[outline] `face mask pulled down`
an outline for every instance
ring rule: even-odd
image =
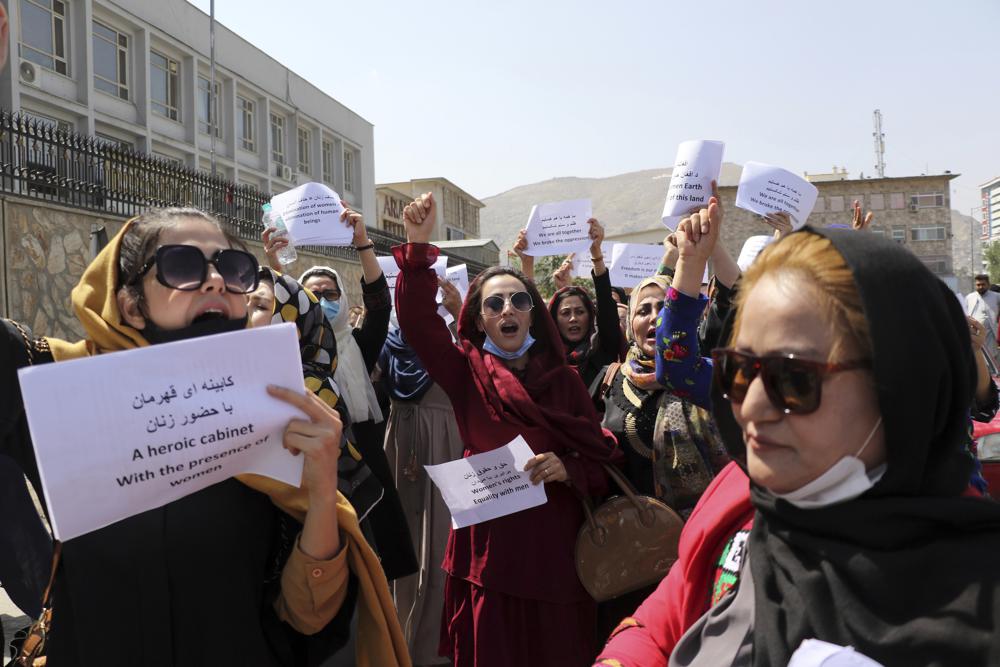
[[[483,346],[484,351],[488,352],[503,359],[508,361],[520,358],[525,354],[535,342],[535,340],[529,331],[526,335],[524,342],[516,352],[509,352],[502,349],[486,334],[485,340]]]
[[[869,474],[863,461],[859,458],[872,439],[882,422],[880,416],[861,448],[853,455],[844,456],[820,476],[797,490],[787,493],[773,493],[776,497],[781,498],[802,509],[813,509],[832,505],[854,499],[866,492],[882,477],[886,468],[885,464],[878,466]]]

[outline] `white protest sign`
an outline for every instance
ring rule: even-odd
[[[390,324],[395,328],[399,328],[398,321],[396,314],[395,297],[395,287],[400,270],[393,255],[387,256],[378,256],[376,259],[386,279],[389,291],[393,301],[392,308],[390,315]],[[448,256],[441,255],[434,263],[432,267],[439,277],[446,278]],[[443,294],[439,288],[436,299],[439,304]]]
[[[239,474],[254,473],[299,486],[304,462],[281,447],[283,432],[290,418],[303,418],[299,410],[266,394],[268,383],[304,391],[296,327],[289,323],[21,369],[18,373],[31,435],[55,536],[65,541],[168,503]]]
[[[781,168],[755,162],[748,162],[744,165],[737,192],[736,206],[761,215],[767,215],[774,212],[786,212],[791,216],[793,229],[801,228],[814,208],[818,194],[817,187],[793,173]]]
[[[571,272],[573,277],[590,278],[594,267],[593,261],[590,252],[578,252],[574,254],[572,262],[572,268]],[[613,243],[604,241],[601,245],[601,253],[607,263],[613,248]]]
[[[530,480],[530,473],[524,472],[524,466],[535,454],[521,435],[508,444],[495,450],[442,464],[425,466],[429,476],[439,488],[452,516],[452,527],[461,528],[517,512],[544,504],[547,500],[543,484],[533,485]]]
[[[611,285],[628,289],[634,287],[645,278],[656,275],[664,254],[664,249],[662,245],[625,243],[615,243],[612,250],[611,264],[609,269]]]
[[[720,174],[724,150],[724,143],[720,141],[700,140],[684,141],[679,145],[662,214],[663,225],[675,230],[679,222],[691,209],[707,206],[712,193],[711,183],[718,180]]]
[[[446,279],[450,282],[457,288],[464,301],[469,289],[469,278],[466,264],[460,264],[446,269]]]
[[[852,647],[841,646],[816,639],[805,639],[792,655],[787,667],[883,667],[882,664],[858,652]]]
[[[565,254],[584,251],[593,243],[589,236],[590,228],[588,222],[592,215],[592,207],[590,199],[584,199],[534,205],[526,227],[527,248],[523,252],[531,256],[545,256]]]
[[[346,246],[353,242],[353,229],[340,219],[344,207],[337,193],[325,185],[311,182],[274,196],[270,201],[274,214],[281,216],[288,231],[289,239],[293,245]]]
[[[775,240],[774,235],[756,235],[748,238],[745,242],[740,252],[737,263],[741,271],[746,271],[764,249]]]

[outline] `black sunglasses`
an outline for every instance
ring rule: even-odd
[[[339,290],[329,290],[321,291],[313,290],[313,292],[318,298],[325,299],[331,302],[335,301],[339,301],[341,294]]]
[[[514,293],[508,297],[504,297],[499,295],[493,295],[483,299],[482,304],[481,311],[484,316],[492,318],[500,316],[507,302],[509,302],[515,310],[522,312],[529,312],[533,307],[533,302],[530,294],[525,291],[520,291]]]
[[[235,249],[222,249],[217,251],[210,257],[206,257],[200,248],[189,245],[171,245],[159,246],[152,257],[144,263],[135,277],[130,282],[131,286],[138,283],[155,263],[157,268],[156,275],[158,282],[167,287],[183,291],[193,291],[199,289],[208,277],[208,265],[212,264],[222,277],[227,291],[231,293],[246,294],[255,291],[259,284],[258,265],[257,258],[247,252]]]
[[[772,403],[786,414],[804,415],[816,411],[820,405],[823,380],[828,375],[853,369],[871,369],[871,361],[861,360],[838,363],[827,363],[797,358],[794,354],[782,355],[771,355],[759,357],[742,353],[730,348],[720,348],[712,351],[715,379],[727,399],[735,403],[742,403],[746,397],[749,386],[757,375],[761,377],[766,394]]]

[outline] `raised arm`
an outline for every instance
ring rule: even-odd
[[[461,395],[470,371],[463,352],[453,342],[445,322],[437,313],[436,295],[438,287],[437,277],[431,266],[439,255],[439,248],[429,243],[436,215],[436,205],[432,194],[428,193],[418,198],[404,209],[404,221],[406,228],[408,243],[393,248],[394,257],[401,270],[396,283],[396,309],[398,321],[407,341],[413,348],[431,377],[453,400]]]
[[[513,251],[521,261],[521,272],[527,278],[534,281],[534,264],[535,258],[531,255],[525,254],[524,250],[527,248],[526,229],[521,229],[518,234],[517,238],[513,247]]]

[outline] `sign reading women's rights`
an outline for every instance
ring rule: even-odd
[[[543,484],[533,485],[530,480],[530,473],[524,471],[525,464],[536,455],[521,435],[506,445],[494,450],[441,464],[424,466],[432,480],[439,488],[452,516],[452,527],[462,528],[544,504],[547,500]]]
[[[786,212],[791,216],[793,229],[801,228],[814,208],[818,194],[817,188],[811,183],[793,173],[781,168],[755,162],[747,162],[743,169],[736,196],[736,206],[761,215],[766,215],[776,212]]]
[[[526,228],[527,247],[523,253],[532,256],[544,256],[557,255],[583,251],[590,247],[592,241],[589,236],[590,228],[588,222],[592,215],[592,207],[590,199],[583,199],[535,205],[532,209]]]
[[[270,200],[274,214],[281,216],[287,228],[290,242],[294,245],[342,246],[351,245],[353,238],[353,229],[340,220],[344,207],[338,194],[327,186],[320,183],[311,182],[275,196]]]
[[[629,289],[634,287],[645,278],[655,275],[663,258],[664,250],[662,245],[627,243],[615,243],[612,252],[610,268],[610,279],[613,286]]]
[[[304,416],[295,408],[266,394],[266,385],[273,384],[303,392],[304,386],[296,327],[289,323],[21,369],[18,374],[31,435],[55,536],[65,541],[168,503],[239,474],[257,473],[298,487],[304,461],[282,448],[283,431],[290,419]]]
[[[717,182],[720,174],[724,150],[724,143],[720,141],[700,140],[684,141],[679,145],[662,214],[663,225],[671,229],[676,229],[681,219],[693,209],[707,206],[712,193],[712,180]]]

